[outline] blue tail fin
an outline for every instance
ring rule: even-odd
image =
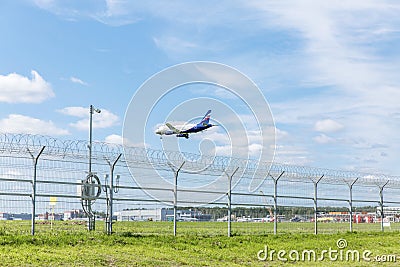
[[[210,115],[209,115],[204,118],[203,119],[201,122],[203,124],[208,124],[209,123]]]
[[[200,124],[209,124],[209,122],[211,110],[208,110],[207,112],[201,121]]]

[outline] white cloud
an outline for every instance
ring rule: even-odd
[[[238,97],[228,90],[228,89],[214,85],[201,84],[201,86],[200,88],[196,87],[192,89],[191,90],[193,94],[200,95],[210,95],[215,96],[219,98],[226,99],[237,99]]]
[[[251,156],[259,156],[262,150],[263,150],[263,146],[261,144],[253,143],[248,146],[249,154]]]
[[[153,40],[157,47],[158,47],[170,53],[181,53],[190,52],[194,49],[198,49],[200,48],[196,43],[188,41],[184,39],[181,39],[177,37],[169,36],[165,36],[167,37],[153,37]]]
[[[231,141],[230,137],[228,134],[221,132],[221,130],[216,127],[212,127],[202,132],[203,133],[192,134],[191,137],[192,138],[196,140],[201,140],[205,138],[206,138],[220,144],[229,144]]]
[[[213,151],[210,152],[210,154],[216,153],[214,154],[217,156],[232,156],[232,147],[229,145],[218,145],[216,146],[215,146]]]
[[[260,131],[254,130],[241,130],[233,129],[227,132],[220,130],[222,129],[217,127],[213,127],[201,133],[193,134],[190,136],[195,140],[202,140],[206,139],[211,141],[214,145],[214,150],[216,155],[221,156],[229,156],[247,158],[259,158],[262,152],[267,154],[272,155],[275,148],[274,144],[270,138],[264,138],[260,135]],[[263,145],[263,141],[266,142]],[[268,160],[271,160],[268,156]]]
[[[282,140],[288,137],[289,136],[288,132],[285,131],[277,128],[275,128],[276,137],[276,141]]]
[[[392,114],[400,114],[399,100],[400,96],[399,62],[395,52],[400,24],[399,10],[400,6],[396,1],[383,1],[364,0],[342,1],[283,0],[279,1],[237,1],[234,5],[223,2],[216,6],[213,2],[198,3],[190,1],[148,1],[144,2],[134,1],[109,0],[105,2],[91,2],[94,7],[87,9],[65,8],[66,3],[47,0],[39,0],[41,7],[59,14],[63,10],[72,14],[76,9],[80,16],[94,18],[108,25],[115,25],[156,18],[164,23],[158,31],[152,33],[154,43],[177,61],[183,59],[180,50],[184,51],[183,57],[187,59],[206,57],[231,64],[246,72],[252,78],[257,77],[265,86],[264,92],[272,92],[271,97],[284,100],[271,106],[277,123],[284,125],[289,133],[276,130],[277,138],[285,147],[278,151],[284,160],[307,162],[306,153],[317,155],[328,154],[311,141],[311,137],[318,144],[344,140],[342,154],[353,154],[354,158],[361,157],[364,152],[359,144],[385,143],[382,153],[393,155],[393,167],[398,157],[400,125]],[[257,46],[261,39],[255,38],[251,46],[245,46],[256,35],[269,37],[270,32],[272,37],[276,35],[282,38],[273,43],[277,46],[291,44],[288,50],[275,49],[266,43],[265,47]],[[332,138],[330,134],[342,130],[340,139]],[[288,147],[288,141],[296,137],[296,146]],[[235,29],[228,33],[218,36],[222,29]],[[321,120],[321,118],[340,118],[340,122],[333,120]],[[215,136],[216,140],[221,137],[220,145],[227,144],[221,136]],[[342,155],[332,153],[333,162]],[[219,48],[221,53],[204,53]],[[217,81],[221,74],[211,71]],[[80,118],[88,118],[86,112]],[[302,148],[298,154],[296,147]],[[320,132],[316,137],[314,130]],[[233,54],[229,49],[235,49]],[[355,159],[352,164],[357,164]]]
[[[104,141],[105,142],[110,144],[114,144],[121,145],[123,144],[123,140],[122,136],[114,134],[107,136]]]
[[[314,136],[314,141],[320,144],[324,144],[331,143],[335,141],[336,140],[324,134],[321,134],[319,135],[315,137]]]
[[[129,140],[126,138],[124,138],[120,135],[114,134],[110,134],[112,135],[107,136],[104,141],[106,143],[120,145],[124,145],[130,147],[134,147],[147,148],[151,146],[146,143],[145,144],[141,143],[134,143]]]
[[[310,158],[310,153],[307,149],[299,147],[298,145],[292,145],[285,144],[281,145],[277,145],[276,148],[275,156],[274,161],[280,163],[288,164],[301,165],[308,165],[313,162]]]
[[[16,133],[38,134],[43,135],[69,135],[69,132],[67,130],[56,127],[52,121],[46,121],[22,115],[16,114],[11,114],[6,118],[0,120],[0,128],[3,132]]]
[[[32,70],[31,72],[32,76],[32,79],[23,76],[15,73],[13,73],[6,75],[0,75],[0,102],[15,103],[40,103],[47,99],[55,96],[50,84],[43,79],[36,71]]]
[[[38,7],[68,20],[77,20],[83,18],[88,18],[93,19],[110,26],[121,26],[137,22],[140,18],[140,13],[136,15],[135,8],[136,4],[132,4],[132,1],[116,0],[96,1],[98,0],[86,1],[66,1],[44,0],[32,0]]]
[[[120,25],[134,23],[148,17],[154,17],[161,18],[168,21],[173,21],[183,25],[187,24],[202,25],[214,25],[220,23],[222,17],[226,13],[232,12],[236,7],[236,5],[229,5],[229,0],[224,3],[221,0],[217,6],[212,2],[205,1],[200,4],[196,1],[170,1],[166,2],[162,1],[134,1],[106,0],[107,5],[104,12],[96,14],[96,18],[100,21],[106,24],[115,25],[115,21],[120,22]],[[241,12],[240,8],[236,8]]]
[[[72,76],[71,78],[70,76],[70,81],[74,83],[80,84],[81,85],[88,86],[88,83],[87,83],[80,79]]]
[[[34,3],[41,8],[46,9],[46,8],[50,8],[51,6],[55,4],[55,0],[33,0]]]
[[[106,11],[107,16],[111,17],[112,16],[118,16],[125,15],[128,11],[128,9],[126,7],[127,1],[115,0],[106,0],[107,12]]]
[[[343,129],[344,127],[343,125],[331,119],[326,119],[324,120],[320,120],[315,123],[315,127],[314,127],[316,131],[327,133],[334,132],[336,132]]]
[[[81,107],[67,107],[63,109],[57,111],[66,115],[77,117],[82,119],[70,124],[70,126],[79,130],[86,131],[89,129],[89,108]],[[92,117],[92,128],[108,128],[114,126],[119,123],[119,117],[108,110],[102,109],[100,113],[94,113]]]
[[[400,21],[394,10],[399,10],[400,6],[386,1],[377,2],[373,1],[331,1],[327,2],[323,1],[308,1],[293,1],[263,2],[251,1],[250,5],[263,12],[264,25],[271,27],[277,26],[286,29],[295,30],[304,43],[304,49],[298,51],[304,61],[301,65],[308,70],[303,80],[307,85],[324,86],[336,86],[335,90],[339,90],[347,94],[367,97],[372,93],[380,92],[377,88],[385,87],[392,72],[387,65],[394,63],[376,52],[380,50],[373,50],[378,39],[375,32],[383,27],[388,28],[398,27]],[[392,31],[385,31],[381,34],[386,34],[387,38],[395,36]]]
[[[66,107],[57,111],[59,112],[66,115],[83,118],[88,116],[89,112],[89,108],[81,107]]]

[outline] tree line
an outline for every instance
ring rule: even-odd
[[[236,217],[264,218],[274,212],[273,208],[259,207],[233,207],[232,210],[232,214]],[[290,219],[296,216],[309,217],[314,216],[314,207],[284,206],[278,206],[277,213],[280,217],[284,217],[286,219]],[[227,215],[228,211],[226,207],[181,207],[178,209],[186,210],[190,210],[200,212],[203,214],[210,214],[214,220],[221,218]],[[317,212],[321,214],[332,212],[347,212],[350,210],[346,207],[329,207],[318,207]],[[353,207],[353,212],[376,212],[376,207],[370,206],[365,206],[361,207]]]

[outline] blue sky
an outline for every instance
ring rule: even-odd
[[[22,132],[48,135],[66,139],[88,139],[88,108],[91,103],[103,111],[94,115],[94,140],[120,143],[125,111],[134,93],[149,77],[170,66],[189,61],[215,61],[234,67],[252,79],[262,91],[270,105],[276,127],[276,162],[324,167],[399,174],[400,142],[400,74],[400,2],[359,0],[349,1],[200,1],[152,1],[96,0],[82,1],[30,0],[10,1],[0,2],[0,103],[0,126],[2,132]],[[155,117],[148,123],[152,125],[163,122],[176,104],[191,97],[189,91],[181,95],[177,94],[167,97],[158,110],[159,118]],[[159,148],[158,139],[148,130],[149,147]],[[224,143],[224,136],[216,129],[212,134],[216,139],[216,147]],[[229,96],[219,94],[218,99],[233,103]],[[214,111],[212,116],[221,123],[225,119]],[[196,89],[195,97],[211,95]],[[209,107],[195,111],[201,117]],[[244,111],[237,105],[237,113],[246,115]],[[202,135],[192,139],[199,141]]]

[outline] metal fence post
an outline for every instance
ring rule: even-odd
[[[384,216],[384,209],[383,211],[384,203],[383,190],[385,186],[389,183],[389,179],[385,184],[381,186],[379,185],[378,184],[379,189],[380,201],[379,201],[381,212],[381,230],[383,233],[384,229],[384,222],[383,224]]]
[[[185,163],[185,161],[183,161],[179,168],[175,171],[174,170],[172,166],[171,168],[173,169],[174,173],[174,191],[173,189],[174,195],[174,206],[173,210],[174,214],[173,229],[173,233],[175,237],[177,233],[177,221],[176,223],[177,215],[177,202],[178,204],[177,196],[178,190],[177,186],[178,180],[178,176],[179,172]]]
[[[96,108],[92,105],[90,105],[89,112],[89,142],[88,146],[89,152],[89,167],[87,179],[87,182],[91,184],[93,183],[93,179],[98,180],[94,173],[92,173],[92,135],[93,121],[92,117],[94,112],[99,113],[101,113],[101,110]],[[94,231],[95,229],[95,223],[96,217],[92,209],[92,200],[85,200],[85,204],[86,208],[82,207],[88,216],[88,230],[90,231]],[[101,192],[101,187],[100,189],[100,194]]]
[[[31,227],[31,235],[34,235],[35,233],[35,227],[36,207],[36,188],[37,170],[37,166],[38,160],[45,148],[45,146],[43,146],[36,157],[35,157],[29,149],[27,149],[33,160],[34,166],[34,170],[32,182],[32,193],[31,197],[32,203],[32,208]]]
[[[316,180],[317,181],[312,180],[314,184],[314,234],[317,235],[318,233],[318,222],[317,224],[318,219],[317,212],[318,214],[318,210],[317,199],[318,201],[317,192],[317,188],[318,184],[324,176],[323,174],[321,177]]]
[[[279,180],[283,175],[285,172],[286,171],[282,171],[282,173],[276,178],[274,178],[270,173],[269,176],[273,179],[274,183],[274,197],[273,195],[274,202],[274,235],[278,234],[277,233],[277,225],[278,221],[277,212],[278,208],[277,201],[277,184]]]
[[[106,227],[106,231],[108,235],[112,234],[112,227],[113,221],[112,223],[113,211],[113,206],[114,182],[114,172],[115,166],[118,161],[122,155],[123,154],[119,154],[117,158],[115,159],[113,163],[106,159],[110,167],[110,183],[109,188],[107,188],[107,184],[105,189],[107,194],[107,190],[109,190],[109,193],[106,199],[107,205]]]
[[[231,204],[232,186],[232,178],[237,171],[238,171],[239,167],[237,167],[234,172],[230,175],[229,175],[225,172],[228,177],[228,186],[229,186],[227,195],[228,197],[228,232],[228,237],[232,236],[231,235]]]
[[[353,185],[357,182],[359,178],[356,178],[355,180],[350,183],[346,181],[345,181],[349,188],[349,221],[350,232],[354,231],[353,230],[353,212],[352,214],[353,206],[353,202],[352,195]]]

